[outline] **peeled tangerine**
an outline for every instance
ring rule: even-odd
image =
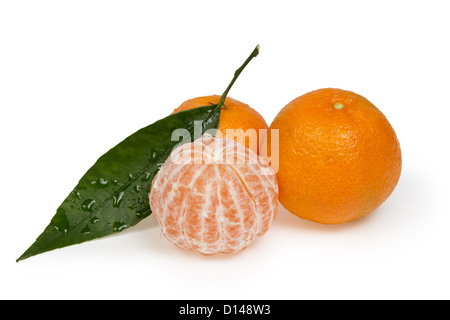
[[[187,143],[175,149],[162,166],[154,180],[149,198],[152,211],[165,237],[179,247],[194,250],[206,255],[221,253],[235,253],[245,248],[258,238],[265,234],[276,215],[278,203],[278,184],[273,170],[263,158],[233,140],[227,139],[215,139],[208,135],[205,135],[191,143]]]

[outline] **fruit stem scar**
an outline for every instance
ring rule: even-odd
[[[343,109],[344,107],[345,106],[341,103],[335,103],[334,106],[335,109]]]
[[[259,54],[259,47],[260,49],[259,43],[256,47],[240,68],[235,71],[234,76],[232,80],[222,95],[220,100],[218,104],[217,105],[218,108],[225,109],[225,107],[224,103],[228,93],[236,80],[239,76],[240,74],[250,61]]]

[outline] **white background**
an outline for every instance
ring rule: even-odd
[[[96,1],[2,1],[0,5],[0,171],[1,222],[0,243],[0,299],[450,299],[450,267],[449,153],[450,79],[449,7],[445,1]],[[261,113],[269,124],[283,106],[296,97],[314,89],[332,87],[350,90],[365,96],[385,114],[396,131],[402,148],[403,170],[399,184],[389,199],[375,212],[362,220],[341,225],[329,226],[304,221],[282,209],[267,234],[238,255],[207,257],[177,248],[160,235],[159,228],[152,215],[136,226],[118,234],[35,256],[18,263],[14,262],[45,228],[63,200],[97,158],[133,132],[167,115],[185,100],[198,96],[222,93],[232,76],[257,43],[261,45],[260,55],[252,61],[231,90],[230,96],[250,105]]]

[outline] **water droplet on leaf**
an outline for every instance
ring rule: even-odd
[[[73,190],[71,194],[73,198],[78,199],[78,200],[81,199],[81,195],[79,191],[75,190]],[[73,202],[76,202],[76,200],[73,200]]]
[[[142,182],[146,182],[146,181],[150,180],[151,174],[152,176],[151,172],[145,172],[141,180]]]
[[[137,204],[133,203],[132,204],[128,204],[127,207],[127,208],[132,210],[136,208],[137,206]]]
[[[121,192],[116,196],[115,194],[113,197],[113,207],[119,208],[120,204],[123,200],[124,193],[123,191]]]
[[[93,210],[94,205],[96,201],[92,199],[87,199],[82,203],[81,208],[82,210],[88,212],[92,212]]]
[[[90,234],[91,231],[88,225],[86,225],[81,231],[81,233],[86,235]]]
[[[52,219],[50,223],[55,229],[65,234],[68,231],[69,227],[69,221],[66,214],[64,209],[60,208],[58,208],[56,213],[54,217]]]
[[[142,218],[147,216],[150,215],[151,211],[149,207],[144,207],[140,209],[135,211],[135,213],[138,218]]]
[[[99,218],[97,217],[93,217],[90,219],[90,223],[94,224],[99,221]]]
[[[153,159],[153,160],[157,158],[158,157],[158,153],[157,152],[155,149],[152,149],[151,152],[151,159]]]
[[[103,189],[107,187],[108,187],[108,181],[100,177],[100,178],[96,179],[98,180],[91,181],[91,186],[92,186],[97,189]]]
[[[119,222],[114,222],[113,227],[113,231],[115,232],[119,232],[126,228],[127,228],[127,224],[123,222],[121,222],[117,221]]]

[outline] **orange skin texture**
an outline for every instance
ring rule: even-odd
[[[385,116],[367,99],[353,92],[337,89],[327,88],[310,92],[293,100],[282,109],[271,124],[270,129],[279,129],[279,161],[278,165],[279,201],[290,212],[302,218],[325,224],[338,224],[362,218],[377,209],[392,193],[400,177],[402,161],[400,146],[395,132]],[[334,107],[335,103],[340,103],[344,106],[341,110]],[[271,150],[270,139],[267,150]]]
[[[221,111],[220,119],[218,129],[222,135],[217,135],[216,138],[229,138],[241,143],[244,144],[244,142],[235,136],[227,134],[227,129],[235,130],[242,129],[244,133],[249,129],[254,129],[257,135],[256,140],[252,143],[249,138],[245,138],[245,146],[259,155],[260,138],[264,138],[264,134],[260,136],[259,131],[261,129],[267,130],[268,126],[264,118],[255,110],[248,105],[229,97],[225,99],[224,107]],[[217,95],[212,95],[210,96],[204,96],[191,99],[184,102],[171,113],[187,110],[194,108],[216,104],[220,101],[221,96]]]

